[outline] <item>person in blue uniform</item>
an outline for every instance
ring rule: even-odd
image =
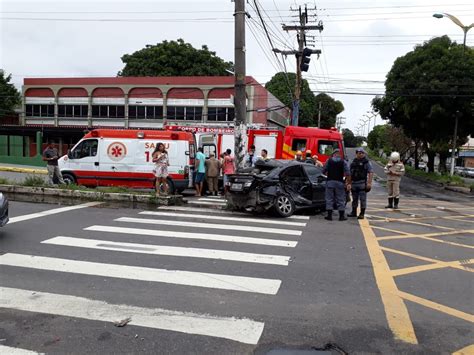
[[[351,186],[351,181],[349,165],[341,156],[339,149],[335,149],[332,154],[331,158],[327,160],[323,168],[323,174],[327,175],[326,188],[325,194],[327,215],[324,219],[328,220],[332,220],[334,206],[336,205],[337,209],[339,212],[339,220],[342,221],[347,220],[345,215],[346,195],[346,190],[350,190]]]
[[[351,178],[352,208],[352,212],[347,216],[352,217],[356,217],[359,219],[364,219],[366,207],[367,207],[367,193],[372,189],[373,169],[371,164],[366,155],[364,149],[360,147],[355,149],[356,155],[350,166]],[[360,199],[360,212],[357,217],[357,208]]]

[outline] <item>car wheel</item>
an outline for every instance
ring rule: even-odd
[[[77,182],[76,178],[75,177],[72,173],[62,173],[62,175],[64,182],[68,185],[72,184],[76,184]]]
[[[288,195],[284,194],[280,194],[275,198],[274,203],[274,207],[275,211],[279,216],[284,217],[288,217],[292,215],[295,211],[295,205],[293,201]]]

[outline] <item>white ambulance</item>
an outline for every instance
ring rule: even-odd
[[[152,153],[159,142],[164,144],[169,156],[169,179],[170,193],[175,191],[179,192],[192,186],[192,168],[194,164],[195,148],[195,142],[193,134],[188,132],[176,132],[152,130],[130,130],[96,129],[86,134],[66,155],[59,159],[59,167],[66,182],[89,186],[122,186],[134,188],[153,188],[155,179],[153,172],[155,165],[152,161]]]

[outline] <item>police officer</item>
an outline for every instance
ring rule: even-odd
[[[334,205],[335,201],[339,212],[339,220],[342,221],[347,220],[345,214],[346,194],[346,190],[350,190],[351,186],[350,170],[347,162],[341,158],[339,149],[335,149],[332,154],[331,158],[327,160],[327,161],[323,168],[323,174],[327,175],[326,190],[325,194],[327,215],[324,219],[328,220],[332,220]],[[344,184],[344,177],[346,177],[346,181]]]
[[[397,152],[392,152],[388,163],[385,167],[384,170],[387,175],[388,201],[388,205],[384,208],[393,208],[398,209],[400,192],[400,185],[401,177],[405,174],[405,169],[404,165],[400,160],[400,154]]]
[[[356,148],[356,156],[350,165],[351,179],[352,184],[351,188],[352,198],[352,210],[348,217],[357,217],[357,212],[358,202],[360,198],[360,212],[358,219],[364,219],[367,202],[367,197],[366,193],[371,190],[373,175],[373,169],[371,164],[366,155],[366,153],[363,148]]]

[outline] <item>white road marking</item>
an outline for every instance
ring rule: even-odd
[[[45,217],[51,215],[74,210],[90,207],[102,204],[102,202],[89,202],[83,204],[58,208],[30,214],[10,218],[9,224],[37,218]]]
[[[288,265],[290,258],[289,256],[250,253],[221,250],[195,248],[177,247],[148,244],[142,244],[118,242],[113,242],[104,240],[88,239],[60,236],[40,242],[40,243],[95,249],[148,254],[157,255],[165,255],[185,257],[203,258],[227,260],[242,262],[279,265]]]
[[[208,198],[199,198],[198,201],[208,201],[220,203],[225,203],[223,204],[227,203],[227,200],[225,199]]]
[[[8,253],[0,256],[0,265],[4,265],[18,267],[88,275],[155,282],[210,288],[247,292],[267,294],[273,295],[277,293],[282,280],[257,278],[186,271],[161,269],[112,264],[90,262],[48,257],[36,256],[12,253]]]
[[[299,236],[303,233],[301,231],[295,230],[273,228],[257,227],[252,226],[230,225],[216,224],[204,223],[192,222],[176,221],[168,220],[146,219],[123,217],[113,220],[118,222],[137,223],[147,224],[162,225],[189,227],[197,228],[216,229],[230,230],[247,231],[261,233],[270,233],[275,234],[294,235]]]
[[[160,210],[182,211],[195,212],[209,212],[215,214],[224,214],[244,216],[249,216],[249,213],[238,212],[227,210],[223,210],[208,208],[189,207],[181,206],[161,206],[157,208]],[[308,216],[294,215],[283,219],[291,219],[308,220],[311,218]],[[265,216],[257,215],[268,220],[272,219]],[[284,218],[273,218],[273,220],[281,220]]]
[[[246,222],[266,224],[274,224],[296,226],[300,226],[305,227],[307,223],[301,222],[295,222],[285,221],[284,219],[276,220],[270,220],[262,218],[241,218],[223,216],[214,216],[209,214],[205,215],[199,214],[190,214],[167,212],[142,211],[138,214],[161,216],[173,217],[188,218],[198,218],[218,220],[227,220],[239,222]]]
[[[205,205],[222,206],[226,206],[226,203],[220,203],[213,201],[215,202],[199,201],[194,201],[190,200],[186,202],[189,204],[194,204]]]
[[[244,237],[227,235],[200,233],[180,232],[172,231],[152,230],[148,229],[132,228],[109,226],[94,225],[83,229],[86,230],[93,231],[117,233],[152,236],[172,238],[191,239],[211,240],[216,241],[241,243],[248,244],[267,245],[283,247],[296,247],[297,243],[296,241],[281,240],[260,238]]]
[[[24,349],[6,346],[4,345],[0,345],[0,355],[39,355],[40,353]]]
[[[67,295],[63,295],[12,288],[0,287],[0,307],[24,311],[85,319],[106,322],[113,322],[130,317],[131,321],[128,326],[136,326],[173,331],[190,334],[194,334],[229,339],[248,344],[257,344],[264,329],[264,323],[251,320],[232,317],[217,317],[206,314],[187,313],[157,308],[145,308],[120,304],[112,304],[102,301]]]

